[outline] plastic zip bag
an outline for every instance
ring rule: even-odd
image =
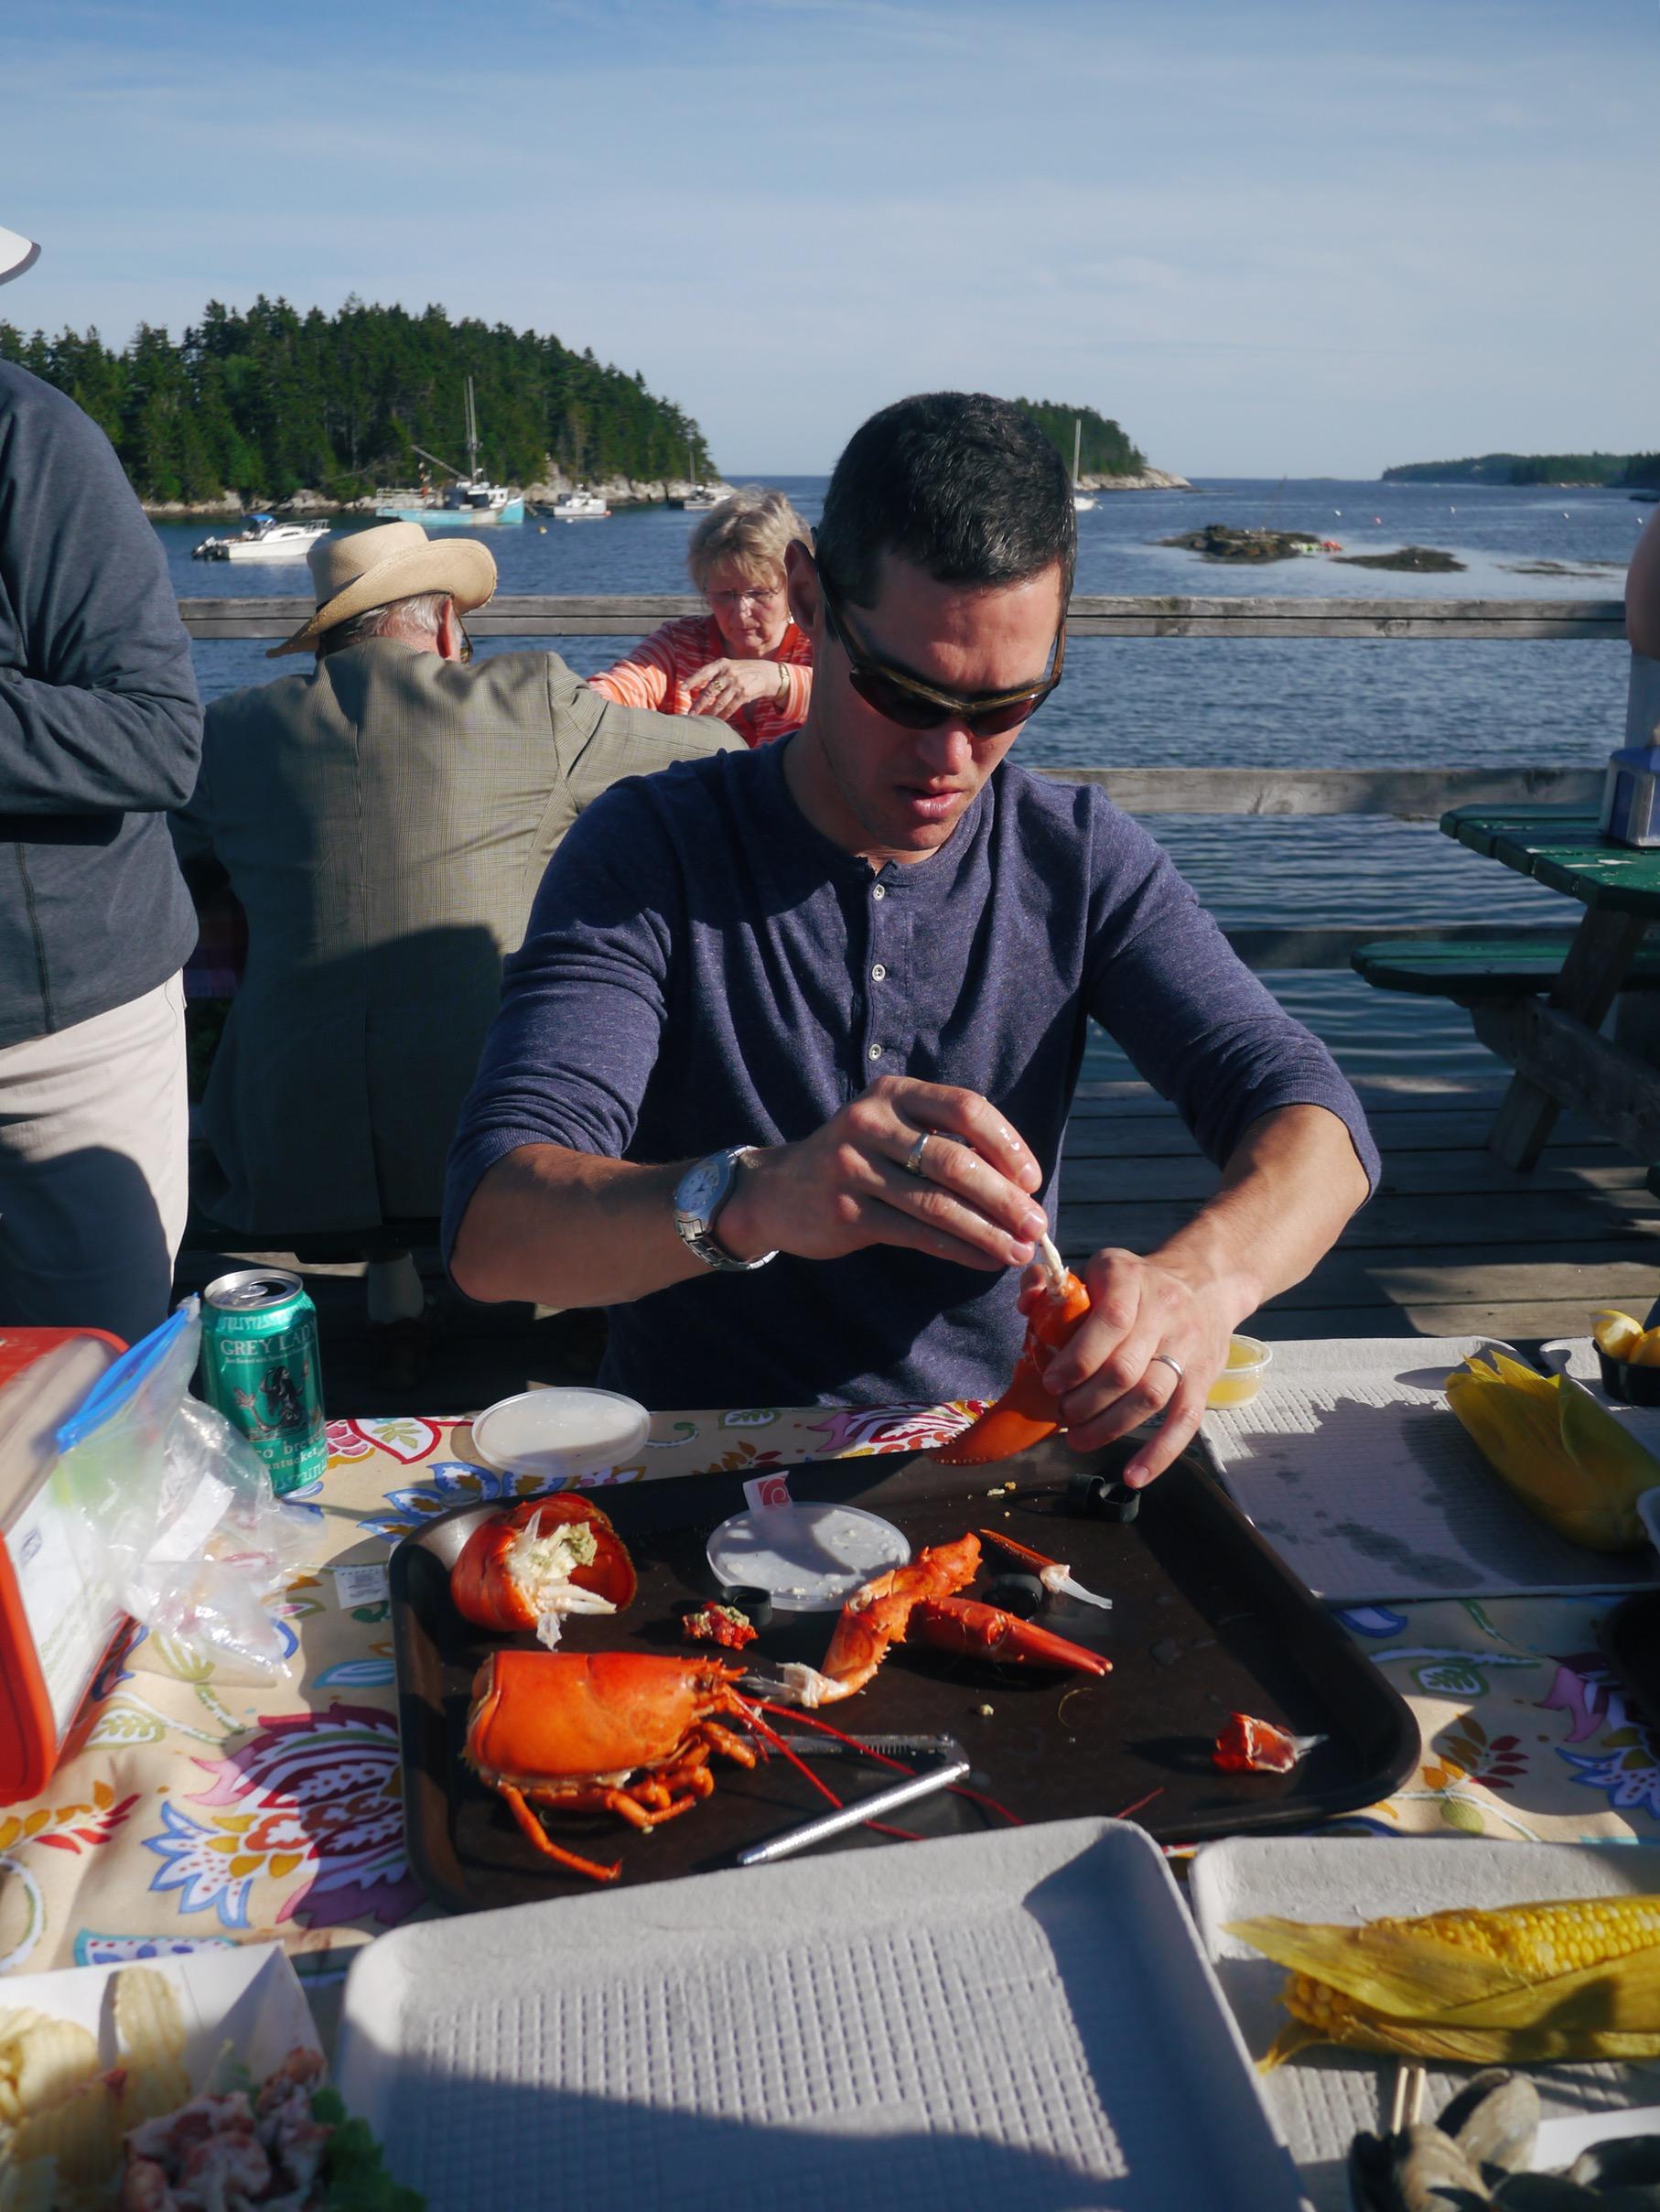
[[[121,1606],[144,1626],[176,1642],[188,1660],[220,1677],[269,1681],[291,1674],[285,1636],[265,1602],[312,1563],[320,1543],[317,1516],[275,1496],[264,1462],[231,1423],[189,1393],[201,1349],[200,1300],[192,1296],[157,1330],[122,1356],[57,1434],[59,1468],[78,1526],[82,1571],[102,1582]]]

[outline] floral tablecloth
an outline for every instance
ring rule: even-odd
[[[404,1418],[332,1423],[327,1475],[300,1497],[318,1517],[322,1565],[290,1586],[281,1607],[296,1674],[279,1686],[254,1689],[189,1665],[160,1638],[141,1636],[96,1684],[85,1739],[39,1802],[0,1809],[0,1973],[277,1938],[316,1995],[342,1977],[355,1948],[423,1907],[404,1849],[389,1610],[381,1570],[400,1536],[453,1505],[532,1488],[476,1464],[467,1423]],[[1594,1623],[1606,1600],[1436,1601],[1340,1615],[1415,1708],[1426,1746],[1418,1773],[1362,1824],[1381,1832],[1660,1841],[1660,1738],[1632,1711],[1598,1656]],[[963,1425],[963,1407],[909,1407],[883,1410],[770,1409],[659,1415],[641,1460],[611,1481],[726,1470],[749,1478],[802,1460],[925,1448]]]

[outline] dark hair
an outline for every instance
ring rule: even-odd
[[[817,560],[837,595],[867,608],[877,601],[881,556],[891,553],[915,565],[938,582],[982,588],[1023,581],[1058,564],[1062,569],[1063,603],[1071,591],[1075,564],[1076,523],[1070,477],[1062,455],[1029,418],[1009,402],[984,394],[944,392],[911,396],[880,411],[857,430],[835,465],[815,534]]]

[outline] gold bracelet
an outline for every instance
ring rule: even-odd
[[[779,666],[779,683],[775,695],[775,705],[781,707],[786,704],[789,693],[788,664],[781,663]]]

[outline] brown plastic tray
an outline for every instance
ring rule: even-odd
[[[1046,1626],[1112,1657],[1105,1678],[994,1667],[907,1645],[895,1649],[870,1687],[825,1715],[851,1734],[954,1734],[975,1758],[974,1783],[1028,1821],[1126,1813],[1161,1842],[1292,1829],[1377,1802],[1413,1771],[1418,1729],[1405,1701],[1253,1528],[1193,1452],[1147,1490],[1133,1524],[1081,1517],[1067,1497],[1080,1458],[1054,1440],[989,1469],[945,1469],[919,1455],[814,1462],[789,1471],[794,1497],[860,1503],[895,1521],[917,1548],[992,1525],[1068,1563],[1085,1585],[1113,1599],[1113,1612],[1051,1598],[1038,1617]],[[463,1622],[447,1597],[448,1569],[479,1520],[500,1506],[464,1506],[404,1538],[392,1557],[391,1581],[408,1842],[413,1866],[436,1903],[452,1912],[501,1906],[585,1886],[536,1855],[502,1803],[468,1771],[461,1755],[471,1678],[494,1642]],[[710,1529],[744,1505],[740,1477],[720,1474],[604,1488],[598,1499],[630,1548],[640,1574],[640,1595],[623,1617],[569,1621],[564,1648],[690,1652],[678,1635],[680,1606],[712,1589],[704,1548]],[[685,1816],[643,1836],[606,1817],[555,1817],[557,1836],[577,1851],[621,1863],[623,1883],[659,1880],[730,1864],[737,1851],[800,1821],[824,1804],[805,1780],[776,1757],[749,1773],[715,1754],[716,1794]],[[1238,1710],[1325,1740],[1288,1775],[1221,1774],[1211,1764],[1211,1745],[1229,1712]],[[822,1659],[835,1615],[776,1615],[745,1660]],[[967,1798],[949,1795],[911,1807],[902,1825],[923,1835],[967,1832],[997,1822]],[[840,1797],[868,1793],[886,1775],[873,1763],[835,1756],[814,1764]],[[1123,1444],[1091,1462],[1110,1477],[1129,1457]],[[861,1829],[824,1849],[883,1841]],[[1012,1479],[1015,1495],[986,1494]]]

